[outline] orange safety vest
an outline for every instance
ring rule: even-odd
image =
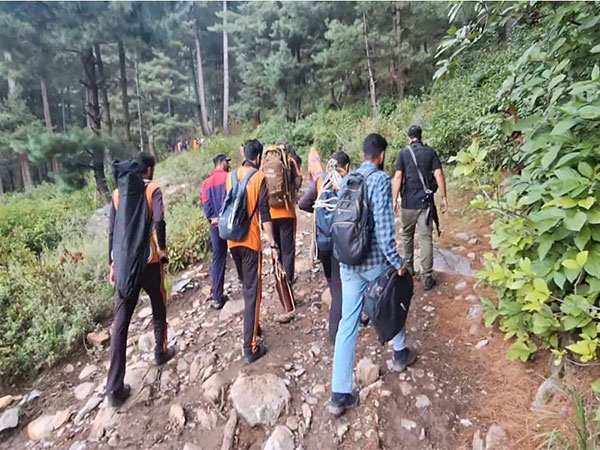
[[[153,209],[152,204],[152,198],[155,191],[159,189],[159,185],[153,182],[148,180],[144,180],[146,187],[145,191],[146,197],[147,202],[149,210],[149,218],[152,222]],[[155,231],[152,227],[150,238],[150,253],[148,261],[148,264],[158,263],[160,260],[158,253],[158,244]],[[113,193],[113,205],[116,211],[118,209],[119,201],[119,192],[116,188]]]

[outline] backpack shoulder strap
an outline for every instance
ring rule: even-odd
[[[417,173],[422,185],[425,192],[425,193],[429,195],[433,192],[428,188],[423,175],[418,165],[417,159],[411,146],[410,145],[406,147],[414,163],[417,170]]]
[[[247,185],[252,177],[254,175],[259,171],[255,168],[252,168],[244,177],[241,182],[241,190],[243,191],[246,189]]]
[[[145,193],[148,206],[149,210],[149,217],[151,218],[153,213],[152,200],[153,195],[156,190],[160,188],[158,184],[151,181],[146,182],[145,180]]]

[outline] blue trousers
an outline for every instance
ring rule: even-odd
[[[223,301],[223,291],[225,271],[227,252],[227,241],[222,239],[219,235],[218,227],[210,224],[210,233],[213,255],[211,266],[212,294],[213,301],[220,303]]]
[[[352,377],[360,315],[363,308],[363,294],[369,283],[375,279],[386,270],[387,265],[382,265],[361,273],[348,270],[342,266],[340,269],[342,282],[342,318],[340,322],[336,338],[333,362],[332,381],[332,389],[334,393],[352,393]],[[404,329],[392,339],[393,349],[398,352],[406,347],[406,335]]]

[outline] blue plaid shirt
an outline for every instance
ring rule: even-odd
[[[368,177],[366,182],[369,212],[371,220],[371,240],[369,250],[365,259],[361,264],[352,266],[340,264],[346,270],[356,272],[363,272],[386,263],[393,266],[398,270],[402,268],[403,262],[398,253],[395,238],[395,227],[390,177],[384,172],[379,170]],[[377,166],[369,162],[363,162],[356,172],[365,175]],[[346,176],[342,181],[340,188],[340,194],[345,186]]]

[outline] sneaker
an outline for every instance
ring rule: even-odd
[[[434,279],[432,275],[426,275],[424,281],[424,290],[427,291],[431,290],[436,284],[436,282],[435,277]]]
[[[403,372],[407,367],[411,365],[415,362],[417,358],[417,354],[409,348],[406,348],[400,351],[395,351],[393,356],[391,369],[396,372]]]
[[[267,351],[266,347],[262,345],[259,345],[257,350],[253,353],[245,353],[244,358],[244,364],[246,365],[251,364],[255,362],[262,357],[266,355]]]
[[[111,407],[117,408],[123,405],[129,397],[131,393],[131,388],[129,384],[124,384],[122,389],[118,391],[112,391],[109,395],[109,403]]]
[[[173,358],[176,353],[176,349],[173,347],[168,347],[167,350],[161,353],[156,353],[155,356],[155,360],[157,365],[163,365]]]
[[[333,393],[331,400],[328,406],[329,413],[336,417],[340,417],[348,410],[353,408],[358,405],[359,400],[359,396],[357,392],[349,393],[340,394],[338,393]]]
[[[212,309],[219,310],[223,308],[225,304],[225,302],[224,301],[220,302],[214,301],[215,300],[211,301],[210,306]]]

